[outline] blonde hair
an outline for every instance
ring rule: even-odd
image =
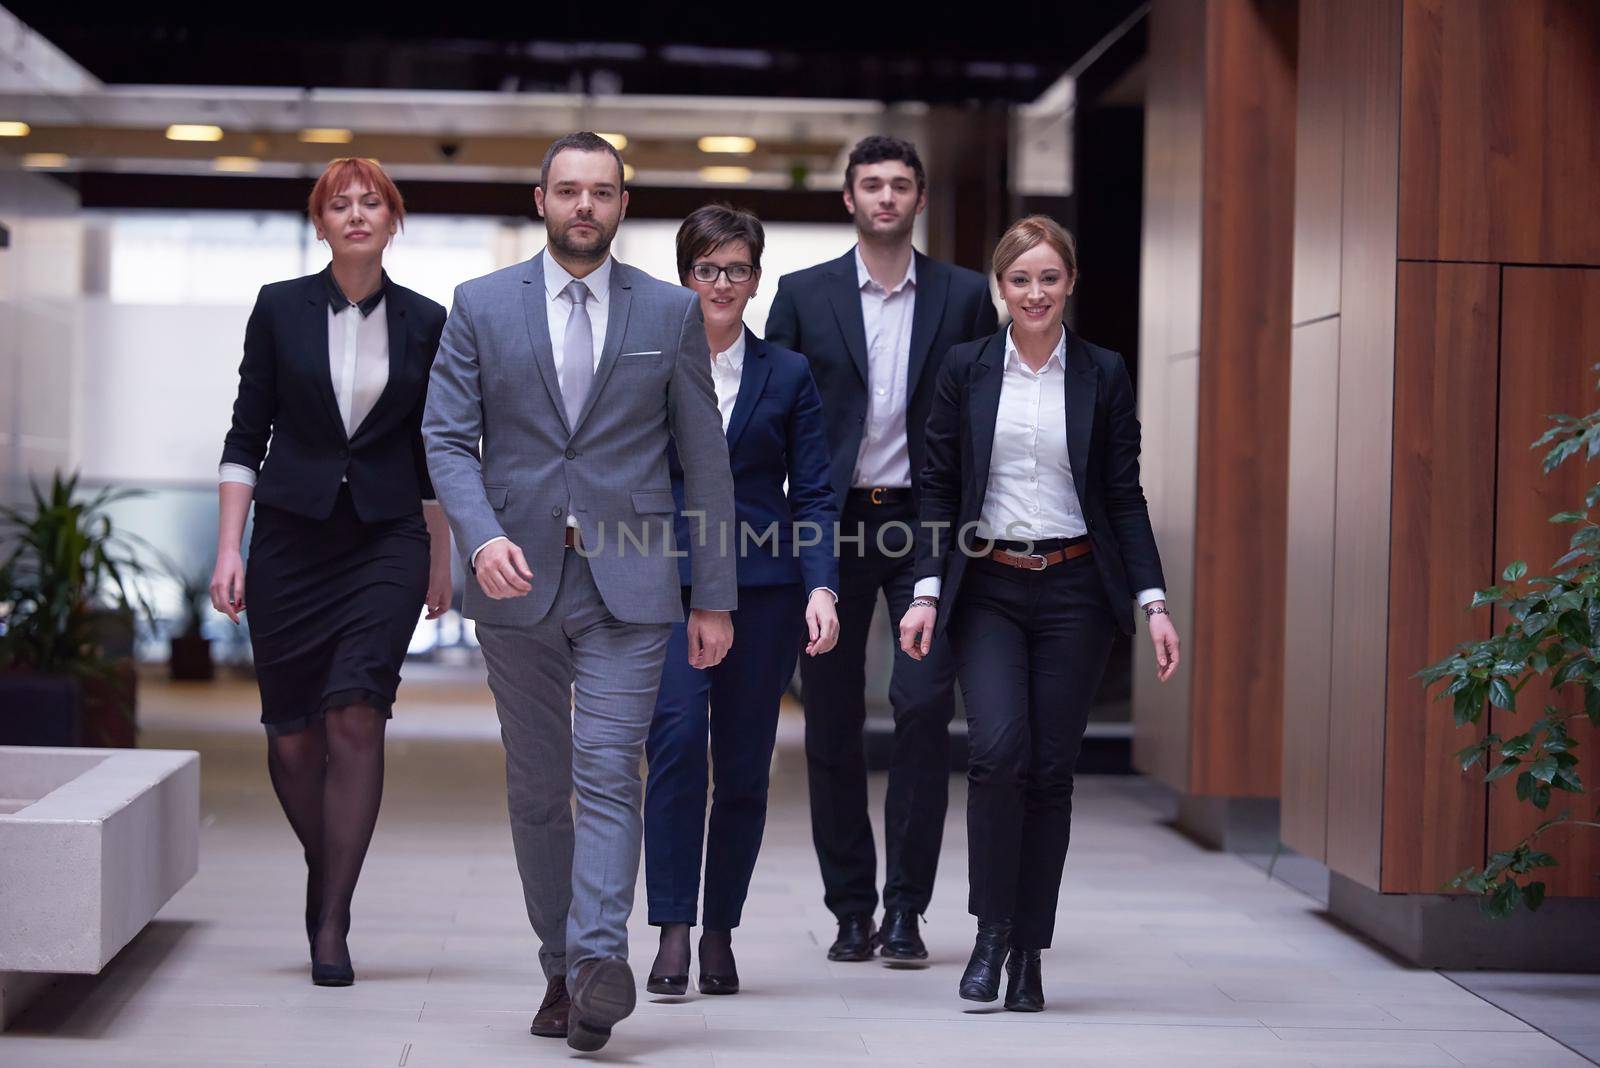
[[[992,258],[993,273],[997,281],[1020,256],[1041,244],[1047,244],[1059,254],[1071,275],[1076,276],[1078,272],[1077,252],[1074,238],[1067,230],[1048,216],[1036,214],[1019,220],[1011,225],[1002,236],[995,247]]]

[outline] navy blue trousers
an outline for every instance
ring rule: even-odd
[[[804,629],[804,593],[798,585],[739,588],[739,608],[733,613],[734,643],[723,662],[705,671],[688,665],[686,624],[673,626],[647,746],[648,773],[644,809],[648,919],[651,924],[695,923],[704,853],[704,926],[729,931],[739,923],[763,835],[767,809],[769,771],[781,698],[794,672]],[[713,787],[707,832],[706,805],[708,781]],[[686,615],[690,590],[683,588]]]

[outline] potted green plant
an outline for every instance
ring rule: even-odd
[[[133,745],[136,734],[135,710],[136,678],[131,657],[108,654],[106,644],[123,625],[108,626],[108,619],[151,618],[149,606],[132,582],[145,571],[134,552],[135,539],[115,530],[106,508],[115,502],[137,495],[137,491],[105,489],[79,500],[76,475],[65,478],[57,472],[47,493],[31,485],[31,507],[0,509],[0,611],[4,611],[0,653],[0,739],[72,738],[88,745]],[[74,712],[82,713],[78,726],[47,722]]]
[[[1586,490],[1584,510],[1557,513],[1549,521],[1578,527],[1569,540],[1569,551],[1552,565],[1555,574],[1529,577],[1525,561],[1515,561],[1502,572],[1503,583],[1474,593],[1471,608],[1494,604],[1510,621],[1490,638],[1461,644],[1452,655],[1418,673],[1426,686],[1442,685],[1437,699],[1450,699],[1458,727],[1478,725],[1491,706],[1512,713],[1518,712],[1518,696],[1533,680],[1543,679],[1563,703],[1545,704],[1539,717],[1512,735],[1493,730],[1456,754],[1463,771],[1483,763],[1486,783],[1514,777],[1516,797],[1546,815],[1522,840],[1491,854],[1485,866],[1462,870],[1445,887],[1479,895],[1485,912],[1502,917],[1522,906],[1536,910],[1545,898],[1546,886],[1537,873],[1558,863],[1554,855],[1538,848],[1540,839],[1556,828],[1600,829],[1600,812],[1590,814],[1578,768],[1577,741],[1568,727],[1581,718],[1600,728],[1600,523],[1590,516],[1600,504],[1600,482]],[[1552,425],[1531,447],[1548,449],[1542,465],[1546,475],[1577,455],[1588,461],[1600,457],[1600,410],[1583,417],[1551,415]],[[1550,807],[1559,797],[1566,800],[1553,814]]]
[[[203,635],[203,626],[207,611],[210,607],[210,568],[203,573],[182,574],[181,570],[174,569],[174,577],[179,583],[183,605],[181,628],[170,640],[169,674],[173,680],[208,681],[216,676],[210,640]]]

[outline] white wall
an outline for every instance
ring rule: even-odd
[[[76,192],[49,177],[14,170],[0,170],[0,220],[10,231],[10,247],[0,250],[0,501],[16,500],[31,478],[47,481],[52,470],[72,468],[74,451],[75,400],[81,368],[79,305],[82,282],[82,233]]]

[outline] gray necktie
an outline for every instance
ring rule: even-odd
[[[594,372],[594,351],[592,325],[586,304],[589,288],[580,280],[574,280],[562,291],[573,305],[565,327],[561,384],[569,427],[575,427],[592,383]]]

